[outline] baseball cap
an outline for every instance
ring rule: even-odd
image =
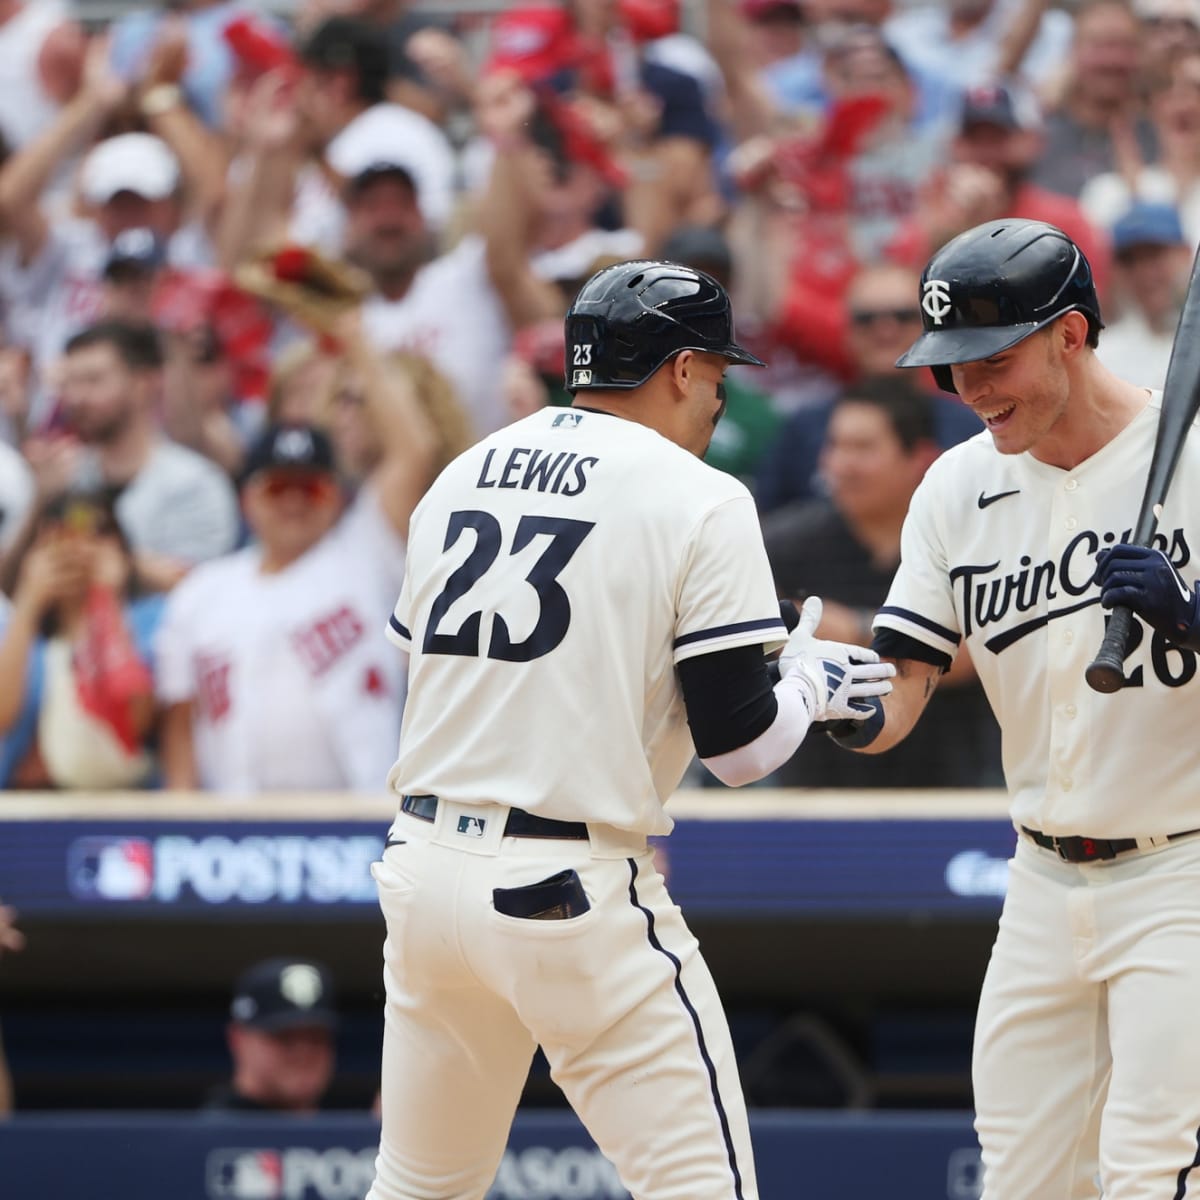
[[[288,1029],[318,1027],[333,1030],[338,1023],[331,974],[323,964],[307,959],[278,957],[261,961],[248,968],[237,979],[230,1008],[231,1019],[239,1024],[266,1032],[279,1032]]]
[[[512,8],[495,16],[490,28],[491,47],[483,69],[484,74],[502,71],[514,71],[528,84],[542,82],[579,66],[584,56],[584,49],[566,7],[548,7]]]
[[[358,184],[373,175],[394,172],[404,175],[413,187],[421,211],[427,222],[436,227],[443,226],[451,214],[455,197],[455,163],[454,154],[445,136],[435,124],[415,111],[396,104],[383,103],[371,106],[349,122],[326,148],[326,160],[331,168],[347,181]]]
[[[1114,254],[1119,255],[1137,245],[1151,245],[1164,246],[1185,244],[1185,239],[1178,211],[1171,205],[1159,202],[1138,201],[1112,225],[1111,237]]]
[[[166,257],[166,244],[150,229],[140,227],[122,231],[111,241],[104,269],[104,277],[109,278],[129,272],[152,272],[164,264]]]
[[[85,200],[93,204],[104,204],[120,192],[129,191],[149,200],[162,200],[172,195],[180,183],[180,169],[175,155],[164,141],[153,134],[134,132],[108,138],[94,146],[83,161],[80,177],[81,192]]]
[[[257,473],[268,470],[301,470],[331,474],[335,472],[335,461],[332,445],[328,437],[316,427],[304,425],[272,425],[263,431],[248,451],[240,481],[244,483]]]
[[[1008,130],[1034,129],[1039,125],[1040,119],[1035,102],[1026,94],[1016,92],[1002,85],[988,85],[968,89],[964,94],[960,122],[962,129],[977,125],[992,125]]]

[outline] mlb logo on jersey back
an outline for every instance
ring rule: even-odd
[[[486,819],[468,816],[459,816],[457,824],[457,832],[462,835],[477,838],[482,838],[486,828]]]
[[[552,423],[552,428],[567,427],[574,428],[580,424],[583,414],[576,412],[564,412],[555,416]],[[577,376],[583,374],[588,375],[590,381],[590,372],[576,372]]]

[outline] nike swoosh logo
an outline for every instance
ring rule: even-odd
[[[981,492],[978,498],[977,504],[979,509],[985,509],[990,505],[1002,499],[1012,495],[1019,494],[1020,489],[1015,489],[988,496]]]

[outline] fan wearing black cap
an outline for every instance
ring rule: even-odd
[[[233,1068],[230,1080],[211,1091],[204,1105],[204,1111],[231,1113],[280,1112],[302,1115],[316,1112],[335,1072],[337,1015],[330,971],[322,964],[304,959],[280,957],[257,962],[237,979],[225,1033]]]
[[[379,488],[369,481],[346,509],[330,440],[315,426],[270,426],[248,452],[240,486],[241,503],[255,542],[191,575],[170,595],[157,642],[161,702],[165,708],[162,742],[163,772],[168,786],[244,793],[271,790],[378,789],[394,752],[405,690],[403,670],[370,633],[398,593],[406,550]]]
[[[889,248],[889,256],[920,266],[936,248],[971,227],[992,219],[1009,218],[1043,221],[1064,230],[1089,260],[1098,294],[1105,297],[1110,265],[1110,250],[1075,199],[1038,186],[1030,177],[1045,144],[1042,116],[1033,95],[1014,87],[991,85],[970,88],[963,97],[958,127],[950,146],[951,161],[945,169],[935,174],[920,196],[916,212],[901,227]]]
[[[1180,1197],[1195,1174],[1200,1107],[1200,1042],[1194,1034],[1200,984],[1200,813],[1196,727],[1200,617],[1195,546],[1200,500],[1200,440],[1187,440],[1150,549],[1127,544],[1160,428],[1162,396],[1111,373],[1095,354],[1104,327],[1087,258],[1059,228],[1030,220],[982,224],[951,241],[929,260],[918,291],[924,329],[899,364],[931,368],[941,385],[977,413],[988,429],[936,459],[913,494],[903,529],[900,566],[874,624],[874,649],[897,666],[895,685],[872,718],[835,736],[851,748],[882,752],[908,735],[959,648],[967,647],[1002,731],[1003,764],[1016,840],[999,927],[980,997],[974,1042],[974,1106],[984,1168],[983,1200]],[[1114,605],[1128,606],[1136,616],[1125,648],[1123,688],[1110,696],[1090,690],[1084,678]]]

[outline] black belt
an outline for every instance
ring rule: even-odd
[[[516,808],[510,808],[503,836],[534,838],[588,840],[587,824],[580,822],[570,822],[541,817]],[[437,813],[438,797],[430,794],[404,795],[400,807],[401,811],[425,821],[434,822]]]
[[[1138,848],[1138,840],[1133,838],[1107,839],[1079,836],[1057,837],[1021,825],[1021,831],[1042,848],[1055,852],[1062,861],[1074,863],[1111,860],[1121,853]],[[1200,830],[1190,830],[1168,835],[1167,841],[1173,841],[1196,833]]]

